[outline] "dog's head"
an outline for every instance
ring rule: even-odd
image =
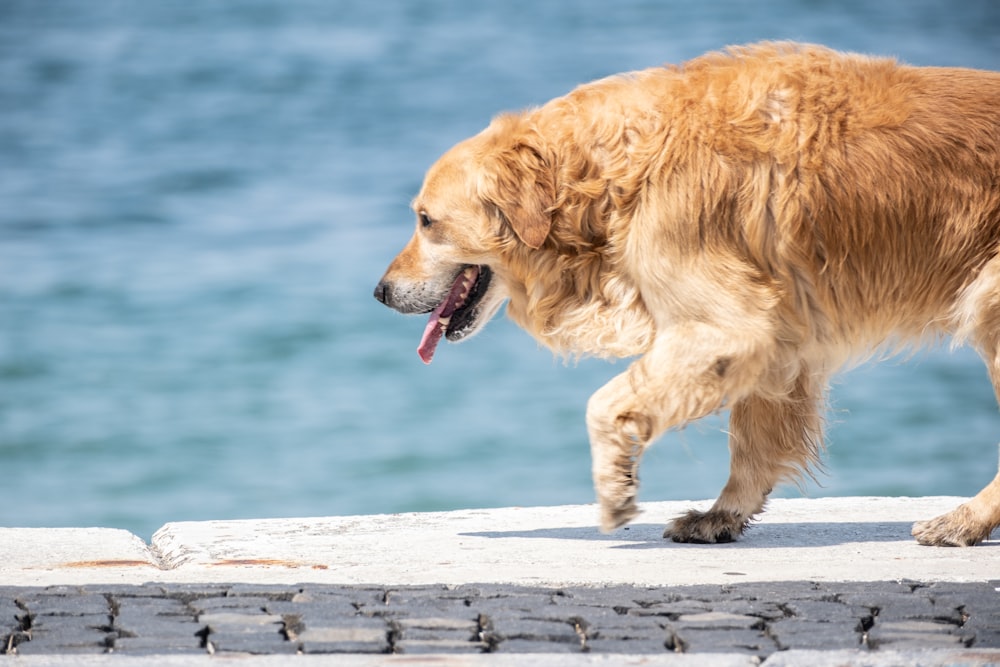
[[[422,361],[429,363],[442,336],[455,342],[475,334],[495,314],[519,282],[511,267],[511,255],[540,249],[550,233],[555,195],[554,172],[536,137],[525,131],[521,116],[504,116],[494,121],[484,132],[454,146],[431,167],[412,206],[416,216],[416,229],[410,241],[391,264],[375,290],[375,297],[387,306],[406,314],[431,314],[418,349]]]

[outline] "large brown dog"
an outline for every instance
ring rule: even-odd
[[[763,44],[706,55],[680,66],[651,69],[593,82],[539,108],[499,117],[484,132],[453,147],[430,170],[414,204],[417,231],[375,289],[378,300],[402,313],[431,313],[418,352],[427,363],[442,335],[455,342],[479,330],[507,299],[510,317],[559,354],[639,358],[592,396],[586,409],[602,528],[618,527],[636,516],[637,470],[643,450],[661,433],[724,408],[730,408],[731,476],[711,510],[684,514],[667,527],[664,535],[685,542],[731,542],[762,509],[774,484],[797,477],[816,463],[821,448],[823,403],[830,373],[870,354],[948,335],[974,345],[986,361],[995,389],[1000,384],[1000,73],[959,69],[920,68],[796,44]],[[946,515],[914,525],[913,534],[924,545],[974,545],[1000,524],[1000,474],[974,498]]]

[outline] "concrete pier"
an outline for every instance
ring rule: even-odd
[[[761,519],[738,543],[719,545],[682,545],[661,539],[663,524],[690,507],[706,508],[711,502],[647,502],[638,521],[607,536],[597,531],[594,505],[343,517],[169,523],[148,543],[125,531],[102,528],[0,528],[0,656],[26,665],[127,664],[195,665],[225,659],[252,666],[290,663],[368,665],[421,662],[453,664],[836,665],[1000,665],[1000,540],[965,549],[921,547],[909,536],[911,523],[953,509],[962,498],[842,498],[773,501]]]

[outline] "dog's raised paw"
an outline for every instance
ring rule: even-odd
[[[617,503],[614,503],[602,498],[600,501],[601,513],[601,531],[607,533],[612,531],[628,523],[641,513],[633,495]]]
[[[673,520],[664,530],[663,537],[671,539],[675,542],[708,544],[733,542],[742,534],[746,526],[746,521],[731,513],[722,511],[713,511],[703,512],[692,510]]]

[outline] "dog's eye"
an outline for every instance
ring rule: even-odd
[[[419,213],[419,218],[421,226],[425,228],[429,227],[433,224],[433,220],[430,217],[424,210]]]

